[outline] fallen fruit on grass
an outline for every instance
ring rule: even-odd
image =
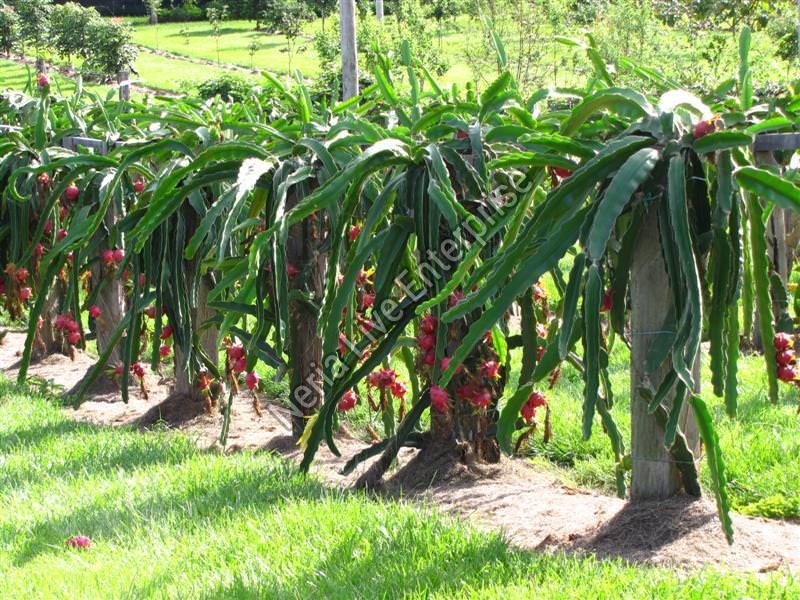
[[[93,544],[90,538],[82,535],[74,536],[67,539],[66,542],[67,547],[78,549],[86,549],[91,548]]]

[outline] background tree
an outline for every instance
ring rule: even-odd
[[[10,56],[12,52],[16,52],[19,48],[20,42],[20,27],[18,15],[12,6],[4,3],[0,1],[0,51],[4,52],[6,56]]]

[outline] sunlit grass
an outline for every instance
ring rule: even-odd
[[[0,572],[1,598],[128,598],[380,598],[389,597],[584,598],[739,598],[789,598],[800,594],[800,587],[795,580],[763,579],[705,571],[687,576],[664,569],[633,567],[619,562],[532,553],[511,548],[499,535],[487,535],[436,511],[325,488],[313,479],[300,476],[289,463],[266,454],[241,453],[230,456],[198,450],[186,436],[161,430],[144,434],[134,430],[100,428],[67,420],[50,400],[28,390],[18,390],[0,380]],[[87,535],[94,543],[89,550],[67,550],[64,540],[73,535]]]

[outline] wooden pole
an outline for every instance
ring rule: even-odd
[[[355,0],[340,0],[341,30],[342,64],[342,77],[343,99],[348,100],[358,95],[359,91],[358,76],[358,65],[356,33]]]
[[[648,372],[646,359],[649,349],[661,330],[673,303],[669,280],[663,259],[659,235],[657,207],[652,206],[644,220],[634,253],[631,276],[631,404],[632,438],[631,449],[633,468],[631,487],[631,500],[664,499],[682,490],[682,479],[679,471],[664,443],[665,432],[654,415],[648,412],[649,399],[641,393],[642,387],[655,391],[671,368],[669,356],[654,372]],[[689,448],[695,453],[699,445],[697,430],[688,411],[681,419]],[[695,380],[699,380],[698,363],[695,367]],[[671,405],[672,396],[665,402]]]
[[[117,81],[119,85],[119,99],[124,102],[130,100],[130,96],[131,92],[129,78],[130,80],[130,72],[127,70],[120,70],[117,75]]]
[[[382,22],[384,18],[384,4],[383,0],[375,0],[375,5],[376,17],[379,22]],[[797,1],[800,2],[800,0]]]

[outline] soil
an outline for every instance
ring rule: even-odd
[[[464,464],[457,449],[430,445],[422,450],[402,450],[395,470],[387,476],[383,490],[385,494],[426,505],[432,504],[459,518],[466,517],[485,531],[500,531],[516,546],[547,552],[590,553],[602,558],[621,558],[631,562],[676,567],[684,571],[709,566],[727,570],[762,573],[778,570],[800,570],[800,525],[789,522],[734,515],[735,544],[729,547],[722,533],[712,501],[679,497],[666,501],[631,504],[620,499],[565,485],[552,475],[535,469],[522,459],[505,459],[497,465]],[[170,380],[147,374],[148,400],[137,387],[131,387],[128,405],[114,389],[92,397],[76,409],[64,408],[69,417],[101,425],[148,427],[158,421],[186,432],[202,447],[231,452],[245,450],[272,451],[298,463],[302,454],[291,436],[291,422],[286,408],[258,398],[260,417],[249,394],[239,393],[233,405],[230,432],[224,449],[218,440],[223,418],[217,407],[208,413],[205,403],[171,395]],[[347,459],[367,445],[342,428],[335,437],[341,458],[322,446],[311,469],[331,486],[350,487],[368,467],[367,462],[346,477],[339,473]],[[95,363],[92,357],[77,351],[74,360],[62,355],[50,356],[30,367],[29,376],[51,381],[69,391]],[[0,343],[0,369],[8,378],[15,378],[25,334],[11,331]]]

